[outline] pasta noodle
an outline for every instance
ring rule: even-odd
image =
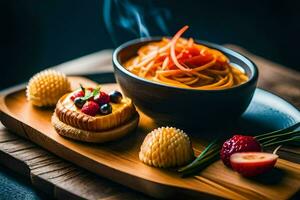
[[[149,43],[139,49],[136,56],[130,59],[124,64],[127,69],[138,76],[154,81],[173,86],[185,88],[205,90],[215,90],[229,88],[239,85],[248,80],[247,75],[241,70],[231,64],[226,56],[219,51],[194,42],[193,38],[185,39],[180,36],[189,28],[185,26],[177,32],[172,39],[164,38],[161,41]]]

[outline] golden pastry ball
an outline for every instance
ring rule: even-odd
[[[157,129],[156,129],[149,133],[145,138],[140,150],[139,155],[139,159],[146,164],[151,166],[163,168],[181,166],[186,164],[194,158],[194,154],[189,137],[182,130],[171,127],[162,127]]]
[[[57,102],[61,96],[70,91],[70,83],[67,78],[66,75],[60,72],[53,70],[45,70],[38,73],[31,78],[27,86],[26,93],[27,99],[34,105],[39,107],[46,106],[52,106],[56,105]]]

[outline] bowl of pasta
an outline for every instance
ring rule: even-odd
[[[255,90],[258,77],[258,70],[255,64],[250,60],[244,56],[234,51],[222,46],[204,41],[183,38],[182,35],[188,27],[186,26],[181,29],[171,38],[163,37],[138,39],[127,42],[118,47],[113,54],[113,62],[116,79],[125,95],[131,98],[139,109],[157,122],[167,122],[170,124],[190,124],[193,126],[206,127],[218,123],[226,123],[238,119],[247,108],[251,101]]]

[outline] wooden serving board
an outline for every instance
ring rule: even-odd
[[[44,109],[36,108],[26,101],[24,88],[0,97],[1,121],[5,126],[24,137],[29,139],[57,155],[97,174],[154,197],[163,198],[181,195],[189,197],[195,197],[241,199],[286,199],[290,197],[298,191],[300,187],[300,165],[285,160],[279,159],[276,165],[276,170],[264,177],[264,179],[246,179],[224,166],[221,161],[217,161],[201,172],[198,176],[187,178],[181,178],[177,173],[172,170],[166,170],[150,167],[139,161],[138,156],[139,148],[146,134],[158,126],[152,120],[140,112],[141,119],[137,131],[122,139],[117,141],[104,144],[91,144],[73,141],[59,136],[55,131],[50,122],[53,109]],[[96,84],[84,78],[76,77],[72,77],[71,80],[73,88],[77,87],[80,82],[86,85],[92,85]],[[194,149],[198,154],[207,142],[192,138]],[[107,91],[118,88],[117,84],[104,84],[103,89]]]

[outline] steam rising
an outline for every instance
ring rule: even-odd
[[[151,20],[152,24],[158,28],[161,32],[160,34],[168,35],[168,30],[166,25],[165,20],[170,18],[170,14],[167,10],[156,8],[151,4],[151,1],[141,1],[139,2],[144,3],[143,6],[134,4],[129,0],[104,0],[103,9],[104,21],[108,31],[114,43],[118,45],[120,38],[124,39],[128,39],[128,37],[134,38],[141,37],[149,37],[150,33],[146,25],[146,18],[148,22]],[[145,2],[148,3],[144,6]]]

